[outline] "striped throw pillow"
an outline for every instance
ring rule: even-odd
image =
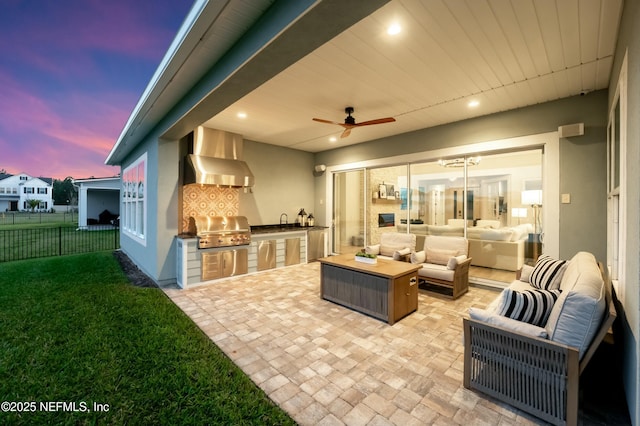
[[[545,325],[555,302],[559,297],[561,290],[557,289],[553,290],[528,290],[520,292],[508,288],[503,291],[502,301],[496,312],[500,315],[524,322],[541,327]]]
[[[547,255],[541,255],[538,259],[530,276],[529,281],[532,286],[539,289],[548,290],[558,289],[560,285],[564,272],[567,266],[567,261],[554,259]]]

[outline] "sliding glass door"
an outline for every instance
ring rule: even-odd
[[[333,236],[333,253],[354,253],[365,246],[379,243],[381,234],[387,232],[411,233],[416,235],[416,251],[422,250],[426,236],[433,235],[466,237],[469,242],[469,254],[473,258],[470,273],[471,280],[477,282],[512,282],[516,272],[525,264],[533,264],[542,251],[543,236],[542,175],[543,149],[528,149],[515,152],[461,157],[340,172],[333,174],[334,221]]]
[[[333,174],[333,243],[332,251],[337,254],[354,253],[363,248],[365,243],[365,217],[366,207],[364,193],[365,195],[365,174],[364,170],[352,170],[354,171],[338,172]]]

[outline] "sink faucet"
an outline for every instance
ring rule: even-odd
[[[284,215],[285,220],[284,225],[288,224],[288,215],[286,213],[282,213],[280,217],[280,225],[284,224],[282,223],[282,219]]]

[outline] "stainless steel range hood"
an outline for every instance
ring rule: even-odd
[[[246,163],[242,160],[243,140],[241,135],[199,126],[194,130],[191,153],[186,156],[184,163],[184,185],[193,183],[235,187],[250,187],[254,185],[254,177]]]

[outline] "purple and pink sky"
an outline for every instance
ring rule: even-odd
[[[192,5],[191,0],[4,0],[0,6],[0,168],[12,174],[24,172],[30,175],[63,179],[68,176],[75,178],[116,176],[120,168],[105,165],[104,161]]]

